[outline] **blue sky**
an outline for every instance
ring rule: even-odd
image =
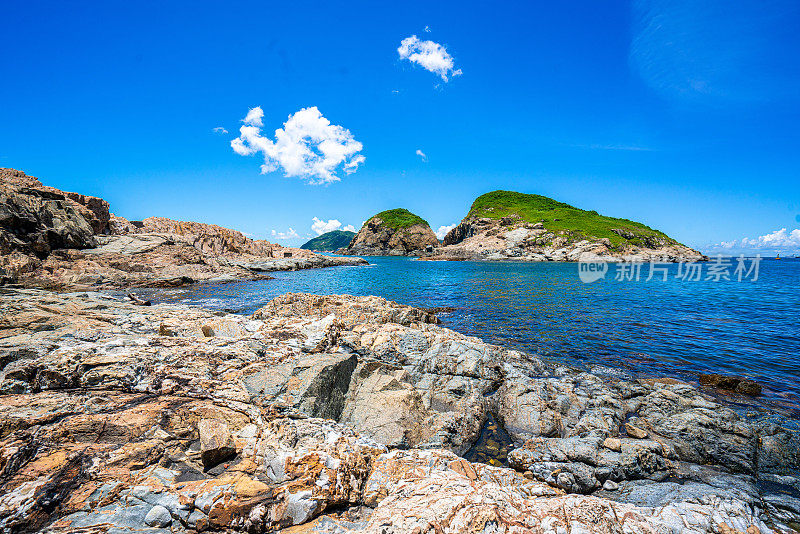
[[[791,1],[707,2],[653,0],[630,2],[403,2],[239,2],[229,5],[201,2],[5,2],[0,9],[4,27],[0,39],[0,166],[19,168],[55,187],[106,197],[115,213],[134,220],[153,215],[221,224],[262,238],[277,239],[291,229],[300,237],[280,242],[297,245],[313,235],[314,218],[358,227],[370,214],[403,206],[426,218],[434,229],[460,221],[477,195],[497,188],[538,193],[606,214],[640,220],[696,247],[726,242],[727,250],[759,246],[759,237],[777,235],[769,244],[800,248],[800,183],[800,33],[800,4]],[[274,131],[288,122],[300,136],[316,128],[350,151],[345,159],[333,157],[320,167],[341,180],[315,186],[321,175],[307,176],[309,165],[287,172],[290,156],[265,157],[264,149],[243,157],[231,147],[250,108],[262,110],[261,125],[249,140],[280,147]],[[453,68],[416,64],[397,50],[412,35],[427,59],[442,60],[425,42],[443,46]],[[315,106],[318,116],[295,113]]]

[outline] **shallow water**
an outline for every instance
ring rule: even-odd
[[[439,314],[446,327],[501,345],[535,353],[557,361],[588,367],[603,366],[638,375],[674,377],[696,383],[697,372],[710,372],[746,376],[765,386],[762,396],[757,400],[731,395],[726,398],[744,413],[775,414],[800,422],[800,260],[762,260],[758,279],[692,281],[677,279],[678,265],[669,265],[667,282],[659,274],[647,282],[649,265],[644,263],[640,280],[615,281],[613,265],[607,278],[589,284],[581,283],[576,263],[466,262],[426,262],[394,257],[368,258],[372,265],[277,273],[268,281],[200,285],[186,289],[170,290],[153,295],[155,300],[181,302],[240,313],[250,313],[276,296],[290,291],[329,294],[378,295],[401,303],[425,307],[454,307],[452,312]]]

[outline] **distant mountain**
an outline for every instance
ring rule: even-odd
[[[332,252],[344,247],[347,247],[355,235],[355,232],[339,230],[335,230],[321,235],[308,241],[300,247],[302,249],[315,251]]]

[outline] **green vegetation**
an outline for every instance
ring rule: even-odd
[[[401,229],[420,224],[427,226],[429,226],[428,222],[418,216],[403,208],[398,208],[378,213],[375,217],[380,218],[385,226],[396,229]]]
[[[321,235],[308,241],[299,248],[303,249],[317,251],[322,251],[331,252],[343,247],[347,247],[352,239],[356,234],[350,231],[335,230]]]
[[[546,229],[552,232],[561,232],[569,234],[576,238],[608,238],[613,246],[628,242],[642,246],[649,239],[655,238],[673,243],[677,243],[661,232],[645,225],[631,220],[600,215],[594,210],[586,211],[541,195],[519,193],[508,191],[494,191],[480,196],[473,203],[467,218],[485,218],[500,219],[504,217],[518,217],[526,223],[542,223]],[[611,229],[618,229],[629,235],[622,237]]]

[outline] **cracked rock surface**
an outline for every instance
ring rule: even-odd
[[[171,532],[196,531],[385,533],[548,532],[712,532],[717,533],[787,531],[800,520],[799,437],[776,425],[751,422],[694,387],[671,380],[628,379],[585,372],[483,342],[440,327],[434,314],[374,297],[283,295],[249,317],[174,305],[137,306],[102,293],[53,293],[36,290],[0,288],[0,528],[5,532]],[[490,420],[502,425],[514,443],[505,467],[464,461]]]

